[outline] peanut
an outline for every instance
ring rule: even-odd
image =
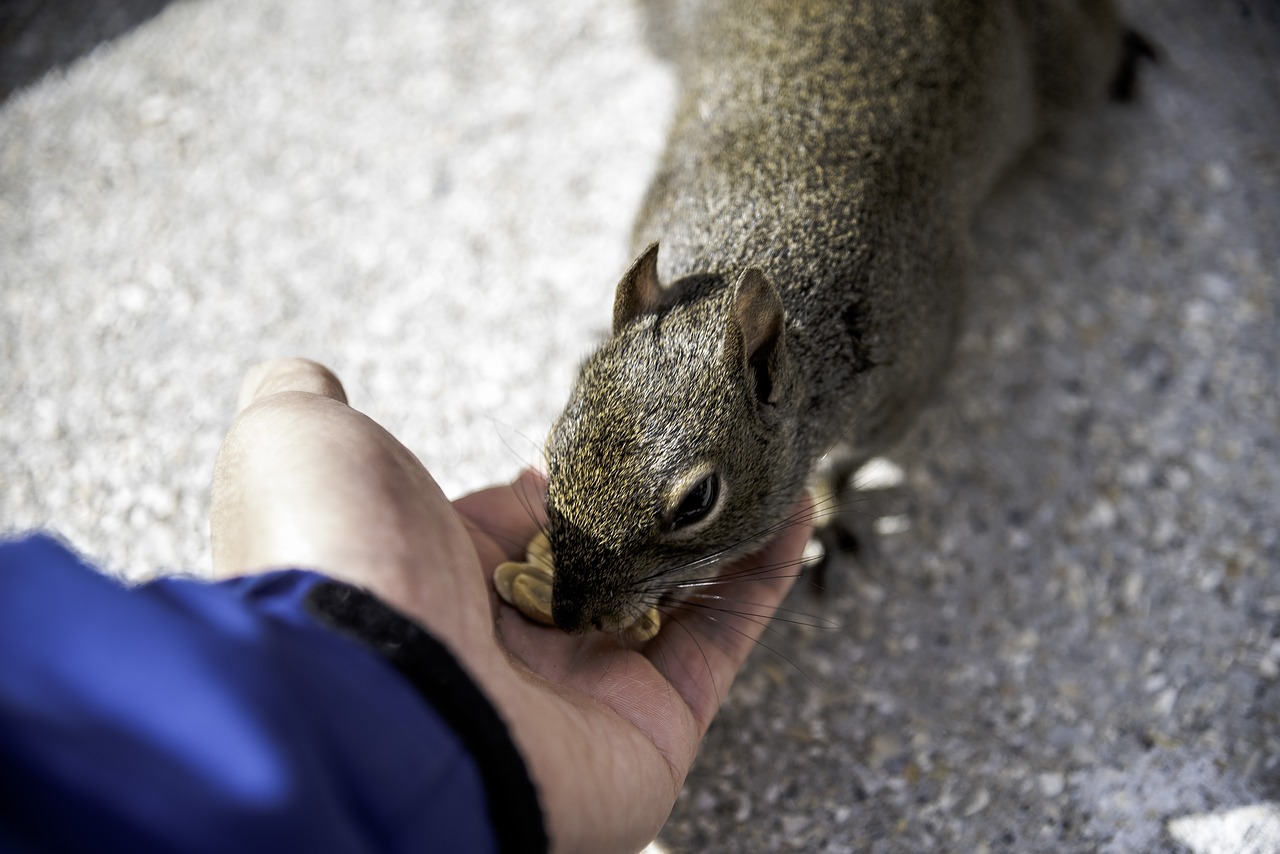
[[[494,585],[500,597],[521,612],[526,618],[548,626],[554,625],[551,610],[552,579],[550,574],[529,563],[517,562],[506,562],[499,565],[494,571]]]

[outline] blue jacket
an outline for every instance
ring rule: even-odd
[[[456,852],[545,851],[547,842],[534,786],[501,718],[442,644],[367,593],[309,571],[287,570],[214,584],[173,577],[130,588],[100,574],[46,535],[0,544],[0,851],[253,852]]]

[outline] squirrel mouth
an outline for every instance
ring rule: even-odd
[[[638,615],[631,613],[612,618],[598,618],[592,622],[597,630],[616,635],[623,635],[632,640],[644,643],[657,635],[662,623],[662,614],[657,605],[652,605],[645,612]]]

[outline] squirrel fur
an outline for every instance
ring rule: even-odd
[[[708,0],[687,16],[690,25],[672,41],[681,95],[665,151],[633,231],[640,255],[618,284],[611,336],[585,363],[546,444],[548,534],[556,563],[551,614],[564,631],[618,630],[678,592],[680,583],[713,577],[718,563],[758,549],[784,525],[824,454],[841,447],[851,461],[862,462],[897,441],[941,378],[950,358],[964,302],[973,215],[995,182],[1045,130],[1084,105],[1101,100],[1121,66],[1124,34],[1107,0]]]

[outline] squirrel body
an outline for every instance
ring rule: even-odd
[[[824,453],[843,446],[851,460],[864,461],[896,442],[938,382],[951,356],[964,298],[972,217],[998,177],[1047,129],[1074,110],[1103,97],[1122,60],[1123,32],[1106,0],[707,0],[673,50],[682,93],[666,148],[634,229],[636,247],[647,247],[617,285],[612,336],[587,360],[546,444],[548,533],[556,564],[551,610],[557,626],[571,632],[624,629],[646,610],[715,575],[715,564],[758,548],[781,528]]]

